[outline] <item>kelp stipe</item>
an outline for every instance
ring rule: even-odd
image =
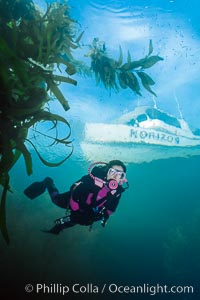
[[[9,177],[7,174],[7,180],[3,189],[2,196],[1,195],[0,212],[0,230],[3,236],[3,237],[7,244],[9,244],[10,241],[7,227],[6,220],[6,200],[7,192],[9,188],[8,187]]]

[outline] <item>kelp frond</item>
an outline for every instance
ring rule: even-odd
[[[23,156],[28,176],[32,173],[32,158],[26,143],[31,144],[42,162],[46,165],[52,167],[58,166],[69,158],[73,151],[73,147],[69,139],[71,132],[70,126],[67,120],[62,117],[44,110],[45,106],[51,100],[50,93],[54,95],[66,111],[70,108],[65,96],[60,92],[59,85],[61,82],[75,85],[78,83],[70,76],[76,73],[75,61],[72,55],[71,50],[79,47],[79,43],[83,33],[77,37],[74,35],[76,23],[69,15],[69,7],[66,1],[47,5],[47,9],[44,14],[34,6],[33,2],[24,0],[16,1],[9,0],[7,1],[0,0],[0,16],[1,20],[0,33],[0,94],[1,98],[0,107],[0,183],[3,187],[0,210],[0,229],[7,243],[9,242],[8,233],[6,226],[5,202],[7,193],[10,190],[9,185],[9,172],[15,164],[19,157]],[[68,132],[64,138],[52,137],[53,141],[52,144],[63,144],[67,146],[71,146],[71,150],[66,152],[68,153],[60,162],[54,163],[46,161],[41,155],[32,141],[28,140],[28,133],[30,128],[40,122],[52,122],[54,129],[59,121],[68,128]],[[54,74],[54,71],[59,64],[67,66],[66,73],[61,76]]]
[[[156,96],[156,94],[151,90],[150,86],[154,84],[153,79],[149,75],[144,72],[144,70],[151,67],[163,59],[159,56],[155,56],[151,55],[153,51],[153,47],[152,40],[150,40],[149,45],[149,50],[147,55],[143,58],[136,61],[132,61],[130,52],[128,50],[127,62],[123,64],[123,56],[121,47],[120,45],[119,52],[119,56],[118,60],[113,60],[115,59],[109,57],[107,53],[105,43],[100,41],[96,38],[95,38],[89,52],[89,53],[85,55],[91,57],[91,68],[95,75],[96,80],[97,84],[102,82],[106,89],[113,89],[118,92],[120,87],[123,89],[129,88],[137,94],[141,96],[140,80],[143,87],[149,92]]]

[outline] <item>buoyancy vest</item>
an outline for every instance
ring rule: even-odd
[[[104,206],[106,202],[110,202],[110,207],[110,211],[115,210],[115,206],[118,204],[121,193],[125,190],[120,186],[118,186],[116,190],[110,188],[108,183],[103,185],[104,186],[100,187],[94,183],[90,176],[87,175],[82,177],[80,181],[76,182],[72,187],[71,190],[72,194],[71,192],[70,206],[73,211],[76,211],[82,208],[83,209],[88,207],[89,206],[96,208],[100,208]]]

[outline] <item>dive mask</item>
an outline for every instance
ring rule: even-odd
[[[103,162],[97,162],[91,164],[88,169],[88,173],[90,176],[94,181],[95,185],[100,186],[98,187],[103,187],[106,183],[107,182],[102,179],[97,177],[92,174],[92,170],[95,165],[107,165],[107,163]],[[123,189],[125,189],[129,187],[129,186],[128,182],[126,178],[126,173],[120,170],[115,169],[113,168],[109,168],[107,175],[114,176],[112,175],[119,176],[120,184],[121,185],[124,183],[126,183],[127,187]],[[118,185],[117,181],[113,179],[111,180],[110,180],[108,185],[111,190],[113,190],[117,189]]]
[[[126,177],[126,173],[122,171],[112,168],[109,169],[107,174],[109,175],[107,176],[115,176],[121,180],[124,181]]]

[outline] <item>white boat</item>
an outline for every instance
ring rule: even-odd
[[[84,130],[84,139],[81,144],[81,147],[85,156],[89,160],[110,160],[116,157],[125,162],[148,162],[156,159],[160,159],[172,157],[183,157],[193,155],[200,155],[200,135],[193,133],[184,119],[179,119],[169,114],[164,112],[159,109],[147,106],[143,106],[141,107],[137,107],[134,111],[127,113],[111,124],[99,123],[86,123]]]

